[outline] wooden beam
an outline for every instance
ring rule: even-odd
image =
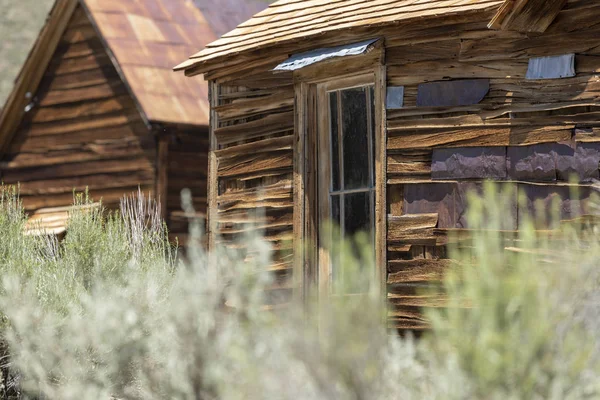
[[[435,238],[433,234],[433,230],[438,224],[439,217],[438,213],[426,213],[422,214],[408,214],[397,217],[389,217],[388,225],[387,240],[394,242],[416,243],[422,241],[431,241],[435,242]]]
[[[389,199],[388,201],[390,209],[389,210],[389,214],[392,216],[401,216],[403,213],[404,193],[404,189],[402,185],[394,185],[389,188],[388,193]]]
[[[506,0],[500,7],[488,25],[488,29],[494,29],[498,30],[501,29],[502,23],[506,17],[510,14],[514,6],[515,0]]]
[[[388,150],[400,150],[445,147],[443,148],[464,147],[507,146],[523,146],[551,142],[561,142],[571,140],[573,130],[575,126],[561,126],[487,127],[448,129],[439,129],[407,131],[400,134],[393,133],[388,136]]]
[[[375,195],[375,264],[376,266],[375,277],[379,284],[379,290],[381,297],[383,303],[386,299],[387,263],[387,195],[386,191],[387,163],[386,94],[387,82],[386,67],[384,62],[380,59],[383,62],[375,68],[374,96],[375,108]]]
[[[236,124],[215,129],[215,134],[220,145],[229,145],[241,141],[258,138],[264,136],[274,135],[280,133],[294,130],[293,116],[293,112],[286,112],[284,113],[272,114],[258,120]]]
[[[454,261],[446,259],[416,259],[414,260],[392,260],[388,262],[388,267],[389,273],[388,280],[388,284],[403,284],[433,282],[441,282],[446,271],[452,266],[458,264]]]
[[[306,116],[308,85],[304,83],[299,83],[295,85],[295,112],[294,116],[295,120],[294,126],[293,149],[294,158],[293,163],[293,200],[294,204],[293,213],[293,240],[294,262],[293,270],[294,292],[295,297],[301,301],[305,300],[305,261],[307,257],[304,247],[305,225],[305,179],[305,168]]]
[[[222,178],[237,176],[246,176],[250,174],[263,173],[284,169],[292,168],[293,160],[293,156],[289,150],[282,151],[262,152],[255,152],[251,154],[223,159],[219,158],[218,175]],[[218,157],[215,150],[215,157]]]
[[[318,161],[317,154],[318,148],[317,93],[317,89],[315,85],[306,84],[305,120],[304,133],[306,136],[305,142],[304,187],[304,246],[305,250],[304,269],[305,289],[318,287],[318,232],[319,228],[318,213]]]
[[[157,148],[156,175],[156,187],[155,191],[157,200],[159,201],[161,215],[165,222],[167,217],[168,181],[168,136],[165,135],[161,135],[157,137],[158,150]]]
[[[210,119],[209,142],[208,175],[207,184],[208,188],[207,193],[208,201],[207,218],[208,216],[207,227],[208,247],[209,251],[213,251],[215,247],[218,231],[218,205],[217,201],[218,193],[218,161],[215,152],[218,148],[217,140],[215,135],[215,131],[218,126],[219,120],[215,109],[218,105],[219,93],[219,87],[213,80],[209,84]]]
[[[506,0],[487,26],[491,29],[498,29],[507,31],[532,32],[543,33],[555,19],[567,3],[567,0]]]

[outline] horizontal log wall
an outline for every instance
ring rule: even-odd
[[[432,34],[429,42],[426,35],[417,43],[408,43],[405,38],[390,36],[386,42],[388,86],[404,86],[404,108],[387,111],[388,145],[388,276],[389,324],[395,328],[421,330],[427,329],[429,325],[422,312],[426,307],[444,307],[444,295],[423,295],[421,288],[438,284],[445,269],[450,265],[446,248],[448,231],[460,233],[459,237],[468,237],[468,227],[465,218],[466,192],[480,189],[485,177],[507,182],[513,189],[514,198],[506,201],[513,206],[514,219],[506,222],[517,230],[519,215],[533,212],[533,205],[537,199],[548,207],[555,197],[561,200],[561,219],[571,219],[589,212],[587,204],[593,194],[586,180],[599,173],[594,147],[587,149],[581,144],[600,140],[596,135],[600,126],[600,23],[600,6],[594,0],[572,0],[545,33],[528,35],[514,32],[491,31],[485,27],[485,21],[470,24],[467,28],[444,37]],[[466,79],[489,79],[490,90],[480,103],[453,107],[417,107],[417,95],[420,83]],[[525,80],[529,57],[576,53],[576,77],[550,80]],[[582,202],[572,202],[564,171],[577,169],[584,170],[579,189]],[[520,151],[516,147],[560,143],[573,152],[558,158],[554,154],[556,146],[536,146]],[[528,200],[526,205],[517,206],[517,195],[524,195]],[[485,165],[485,157],[495,160],[493,165]]]
[[[239,250],[246,259],[254,258],[253,249],[243,248],[238,241],[244,234],[261,233],[274,250],[273,260],[268,269],[273,272],[275,279],[268,291],[268,307],[282,307],[289,301],[292,295],[292,242],[293,220],[292,176],[294,115],[294,94],[291,75],[283,74],[270,79],[264,79],[268,74],[249,74],[237,75],[235,80],[216,80],[219,84],[218,97],[219,106],[215,110],[219,123],[214,132],[216,144],[218,194],[216,201],[218,209],[217,227],[218,233],[217,244]]]
[[[82,9],[78,7],[71,20],[37,92],[32,97],[33,107],[19,127],[9,151],[1,161],[0,172],[3,182],[9,184],[20,184],[20,192],[26,210],[30,212],[40,208],[70,205],[73,199],[73,189],[81,191],[88,187],[94,200],[102,200],[108,207],[115,207],[123,195],[137,190],[138,186],[145,192],[152,192],[155,180],[155,142],[127,91],[89,20]]]

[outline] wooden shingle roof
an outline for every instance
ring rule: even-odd
[[[200,72],[202,64],[217,63],[225,57],[244,52],[291,42],[330,32],[368,26],[379,26],[411,20],[415,20],[439,16],[450,16],[468,12],[477,12],[497,9],[505,0],[279,0],[218,40],[209,44],[205,49],[194,55],[187,61],[177,66],[175,70],[188,70],[195,68],[195,73]]]
[[[178,74],[172,74],[172,65],[198,47],[203,47],[218,37],[213,31],[206,18],[191,0],[84,0],[83,2],[93,22],[114,56],[114,61],[148,120],[154,122],[208,125],[209,120],[207,84],[201,79],[187,80]]]

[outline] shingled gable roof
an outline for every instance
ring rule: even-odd
[[[496,11],[505,0],[279,0],[215,42],[209,44],[206,48],[175,68],[175,70],[186,70],[186,74],[191,75],[204,72],[211,68],[203,68],[203,65],[213,65],[232,55],[277,45],[281,45],[331,32],[356,28],[381,26],[414,20],[422,20],[426,18],[450,16],[470,12]]]
[[[56,0],[51,12],[18,76],[13,89],[0,115],[0,152],[10,142],[24,114],[24,109],[31,100],[27,94],[36,92],[38,87],[70,19],[79,3],[83,6],[104,42],[114,64],[128,87],[144,118],[149,122],[207,126],[209,122],[207,84],[200,78],[191,80],[172,72],[172,66],[186,56],[217,38],[207,20],[192,0]]]
[[[113,56],[113,62],[130,88],[148,121],[199,125],[208,125],[208,96],[206,83],[202,80],[187,81],[171,71],[172,62],[190,49],[205,45],[217,38],[204,16],[191,0],[81,0],[89,15]]]

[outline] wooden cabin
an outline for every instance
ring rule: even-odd
[[[172,66],[198,48],[218,38],[224,29],[231,29],[257,11],[239,0],[231,1],[215,9],[212,0],[197,0],[197,5],[188,0],[56,0],[44,26],[20,73],[0,117],[0,179],[6,184],[19,184],[24,208],[52,232],[64,231],[66,208],[73,202],[73,190],[81,191],[88,187],[91,197],[114,209],[124,195],[139,189],[160,199],[164,216],[172,233],[182,240],[189,229],[181,209],[180,192],[185,187],[192,191],[195,208],[199,215],[204,215],[206,208],[206,189],[209,111],[206,82],[200,77],[189,79],[172,72]]]
[[[579,214],[590,213],[591,182],[599,178],[600,141],[600,3],[595,0],[430,0],[312,1],[280,0],[176,67],[190,77],[203,73],[210,89],[211,118],[208,190],[209,242],[229,245],[238,233],[258,225],[277,252],[271,269],[281,276],[273,290],[281,293],[283,302],[313,285],[327,296],[335,269],[323,248],[318,226],[332,218],[347,236],[359,230],[371,231],[381,289],[388,296],[390,326],[421,331],[429,326],[420,311],[443,304],[438,298],[417,295],[417,288],[427,283],[448,265],[446,251],[448,232],[469,229],[465,220],[466,194],[490,179],[515,188],[514,198],[506,200],[514,210],[513,229],[518,229],[518,216],[531,213],[535,201],[560,200],[563,219],[575,218],[569,191],[572,184],[580,188]],[[518,194],[529,199],[524,205],[515,201]],[[264,217],[251,212],[258,207],[265,208]],[[575,174],[579,183],[568,181]]]

